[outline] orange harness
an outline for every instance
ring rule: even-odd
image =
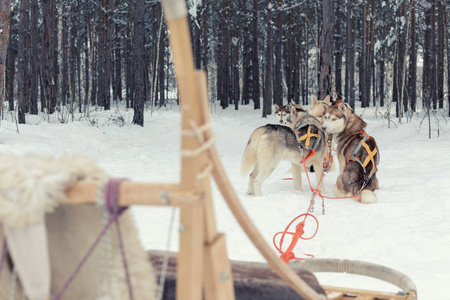
[[[375,163],[375,159],[374,158],[377,153],[377,148],[375,147],[372,151],[369,146],[366,142],[369,137],[370,139],[370,136],[364,131],[362,132],[358,132],[352,133],[343,138],[345,139],[353,135],[359,134],[363,134],[363,138],[360,140],[360,144],[356,147],[351,157],[347,159],[347,163],[350,161],[354,161],[360,164],[363,169],[364,173],[365,181],[368,182],[371,178],[378,170]],[[360,150],[361,146],[364,147],[368,155],[364,161],[364,162],[360,161],[362,160],[356,156],[356,153]],[[372,162],[372,170],[368,173],[366,169],[367,166],[369,162]]]
[[[329,171],[332,165],[333,160],[332,151],[332,138],[333,138],[332,134],[328,134],[327,145],[328,149],[329,147],[329,151],[328,155],[325,155],[324,161],[323,166],[324,164],[324,171],[327,172]]]
[[[304,123],[301,124],[293,131],[301,147],[311,151],[309,155],[305,159],[305,160],[314,155],[317,144],[319,140],[319,132],[321,129],[311,124]],[[332,135],[328,135],[327,145],[330,149],[329,154],[325,156],[323,165],[326,172],[330,169],[332,164],[333,158],[331,151]],[[300,129],[307,126],[307,131],[304,135],[300,136]],[[312,127],[317,128],[317,133],[310,132]],[[312,143],[311,138],[316,138]]]
[[[319,137],[318,133],[315,133],[311,132],[312,125],[313,126],[319,130],[316,126],[310,124],[304,123],[302,124],[301,124],[294,130],[293,131],[299,144],[308,150],[313,150],[316,148]],[[307,126],[308,127],[307,129],[307,133],[301,136],[300,135],[300,129]],[[312,143],[312,147],[311,144],[311,138],[316,138]]]
[[[338,106],[341,102],[342,104],[343,102],[344,101],[341,100],[337,101],[334,105],[334,106]]]

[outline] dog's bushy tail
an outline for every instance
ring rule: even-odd
[[[244,151],[241,163],[241,176],[245,176],[249,173],[251,168],[256,165],[257,153],[258,145],[262,134],[264,133],[264,129],[262,128],[258,128],[252,133]]]

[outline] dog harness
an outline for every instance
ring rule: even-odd
[[[348,135],[343,139],[345,139],[353,135],[359,134],[363,134],[363,138],[361,139],[360,143],[355,149],[351,157],[347,159],[347,163],[350,161],[354,161],[360,164],[363,169],[364,173],[365,182],[368,183],[373,175],[379,170],[376,166],[374,158],[377,153],[377,148],[375,147],[372,151],[369,146],[366,142],[369,137],[370,139],[370,136],[364,131],[362,132],[358,132],[352,133]],[[361,146],[364,147],[368,155],[364,161],[362,163],[361,159],[356,156],[356,153],[360,150]],[[367,166],[369,162],[372,162],[372,170],[368,173],[366,169]]]
[[[334,106],[338,106],[340,103],[344,103],[343,102],[342,98],[341,100],[338,100],[335,104],[334,102]]]
[[[311,124],[306,123],[302,123],[294,130],[293,131],[299,144],[304,148],[308,150],[315,150],[319,138],[318,131],[319,133],[319,128]],[[300,135],[303,128],[304,128],[307,127],[307,131],[304,135]],[[312,128],[316,128],[316,132],[312,132],[311,130]],[[313,142],[311,139],[314,138]]]
[[[314,125],[306,123],[302,123],[293,131],[299,144],[301,148],[304,148],[311,151],[311,152],[306,159],[313,155],[314,155],[317,144],[319,140],[319,134],[320,128],[318,128]],[[333,161],[333,157],[331,151],[332,134],[329,134],[327,141],[327,145],[330,149],[329,153],[325,156],[323,165],[324,167],[324,171],[327,172],[331,167]],[[302,129],[307,127],[306,132],[302,136],[301,133]]]
[[[332,165],[333,160],[332,151],[332,138],[333,138],[332,134],[328,134],[327,143],[327,147],[329,148],[329,152],[328,155],[325,156],[323,166],[324,164],[324,171],[327,172],[328,172]]]

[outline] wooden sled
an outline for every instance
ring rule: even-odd
[[[229,300],[236,299],[231,265],[226,252],[225,236],[221,233],[217,232],[210,185],[210,176],[212,175],[221,193],[243,230],[267,261],[271,269],[299,295],[304,299],[318,300],[327,298],[315,290],[295,273],[293,269],[300,267],[285,264],[274,252],[251,221],[240,202],[227,177],[214,144],[214,136],[211,130],[208,105],[208,97],[205,72],[194,70],[192,50],[187,18],[187,12],[184,0],[163,0],[164,13],[170,34],[170,39],[182,109],[181,125],[182,131],[181,156],[181,178],[178,184],[162,184],[127,182],[122,182],[119,191],[119,202],[120,206],[141,205],[156,205],[177,206],[180,210],[180,250],[177,257],[176,284],[176,300]],[[417,299],[416,289],[413,284],[403,286],[405,294],[400,296],[383,293],[326,288],[329,299],[399,299],[408,300]],[[94,204],[97,194],[98,182],[78,183],[67,191],[67,204]],[[325,267],[330,265],[324,260]],[[315,271],[322,271],[319,266]],[[320,262],[316,259],[311,262]]]

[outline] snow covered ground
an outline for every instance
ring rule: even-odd
[[[446,152],[450,147],[450,127],[438,112],[440,122],[438,139],[437,120],[432,119],[433,139],[428,139],[428,129],[425,121],[420,125],[423,114],[415,115],[410,123],[396,124],[387,129],[387,120],[372,108],[363,111],[360,107],[357,111],[368,123],[367,132],[376,138],[381,155],[378,175],[381,189],[377,191],[378,204],[365,205],[346,199],[325,201],[325,212],[323,216],[320,200],[316,203],[314,213],[321,225],[314,240],[300,241],[295,250],[295,254],[310,253],[319,258],[335,258],[361,260],[380,264],[405,273],[416,283],[420,299],[439,300],[450,299],[450,294],[446,289],[450,276],[450,156]],[[174,105],[145,115],[145,127],[131,125],[132,111],[92,112],[91,118],[60,125],[56,116],[49,118],[28,116],[27,125],[18,125],[10,121],[0,121],[0,153],[22,154],[30,152],[47,155],[73,154],[86,156],[94,160],[112,176],[128,178],[135,181],[178,182],[180,169],[180,110]],[[274,122],[276,117],[260,118],[261,111],[246,107],[224,110],[212,107],[212,125],[217,138],[216,144],[227,173],[247,212],[270,244],[275,233],[283,230],[293,218],[305,212],[312,197],[303,176],[304,193],[294,190],[292,182],[281,180],[288,176],[289,163],[282,163],[262,186],[263,196],[250,196],[246,194],[248,179],[240,176],[240,161],[245,146],[252,131],[259,126]],[[175,209],[164,207],[134,207],[133,210],[142,241],[146,249],[166,250],[172,213],[179,214]],[[219,231],[226,232],[229,257],[235,260],[264,261],[243,233],[214,185],[213,193]],[[397,292],[398,288],[378,280],[343,274],[317,274],[321,284],[383,290]],[[324,181],[327,195],[333,196],[333,186],[338,174],[337,169],[326,175]],[[175,224],[169,249],[178,251],[177,228]],[[125,125],[120,127],[116,123],[118,116],[124,117]]]

